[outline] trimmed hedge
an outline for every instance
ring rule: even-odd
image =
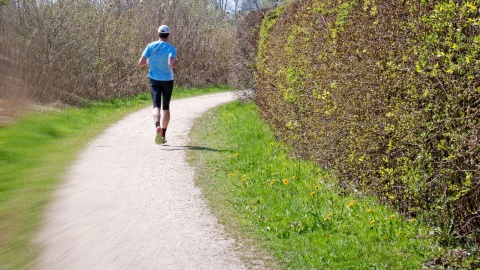
[[[233,86],[240,89],[247,89],[243,95],[250,98],[248,92],[255,87],[255,83],[254,76],[256,67],[255,62],[258,50],[259,33],[263,18],[269,9],[261,9],[251,12],[250,12],[237,21],[236,32],[236,38],[235,51],[231,66],[231,79],[230,81]]]
[[[320,164],[336,171],[345,187],[375,193],[380,199],[393,205],[406,215],[423,219],[436,228],[445,241],[452,243],[480,244],[480,146],[479,142],[480,98],[480,0],[463,1],[457,0],[340,0],[304,0],[285,5],[268,13],[261,28],[257,69],[256,101],[262,116],[274,129],[277,137],[293,146],[297,156],[314,160]]]

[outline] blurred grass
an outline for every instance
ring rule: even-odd
[[[91,101],[81,108],[70,108],[57,111],[38,113],[31,113],[0,129],[0,269],[25,269],[36,256],[35,249],[31,246],[31,242],[41,221],[43,211],[50,200],[52,193],[61,181],[69,165],[90,140],[103,131],[107,126],[134,111],[151,104],[149,92],[137,96],[106,101]],[[220,86],[215,87],[187,89],[181,88],[175,88],[173,94],[174,99],[230,90],[228,87]]]
[[[414,219],[407,219],[398,215],[395,211],[377,203],[375,199],[358,194],[348,194],[336,185],[337,181],[333,173],[306,162],[287,155],[290,151],[277,141],[270,130],[258,117],[253,104],[244,104],[235,102],[221,107],[198,121],[192,131],[192,145],[213,151],[193,151],[189,153],[190,160],[199,170],[197,183],[202,189],[212,209],[218,216],[229,232],[242,241],[252,241],[275,256],[282,268],[289,269],[421,269],[423,263],[432,258],[438,249],[432,236],[433,230],[424,226]]]

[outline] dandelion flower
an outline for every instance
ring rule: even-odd
[[[241,182],[241,183],[245,183],[246,181],[246,179],[242,179]]]
[[[310,196],[314,196],[316,194],[313,190],[310,194]]]
[[[271,180],[269,185],[272,186],[274,185],[275,181],[276,180]]]
[[[330,218],[331,217],[326,217],[324,220],[324,221],[328,221]]]
[[[234,157],[238,157],[239,155],[238,151],[237,153],[234,154]]]
[[[326,216],[329,217],[330,217],[334,214],[330,213]]]
[[[382,220],[387,221],[389,219],[386,217]]]
[[[235,176],[235,173],[233,173],[229,174],[233,177]]]
[[[389,217],[393,219],[397,217],[393,214]]]
[[[297,177],[295,175],[291,177],[291,179],[295,179]]]
[[[370,223],[372,226],[375,222],[376,224],[376,220],[375,219],[371,221]]]
[[[347,205],[350,207],[353,207],[355,202],[354,201],[353,199],[352,201],[349,201],[351,202]]]
[[[358,214],[354,215],[358,218],[361,216]]]
[[[282,181],[285,186],[288,185],[289,181],[286,179],[285,179]]]
[[[374,211],[370,209],[369,209],[368,208],[367,213],[370,213]]]
[[[321,169],[319,169],[318,168],[317,173],[320,173],[321,171]]]
[[[315,189],[318,189],[320,187],[317,185],[315,185]]]

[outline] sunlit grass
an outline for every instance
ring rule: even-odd
[[[33,113],[27,116],[23,117],[6,127],[0,128],[0,269],[24,269],[36,256],[35,251],[31,246],[32,239],[40,223],[42,214],[54,190],[62,180],[69,165],[77,156],[80,150],[84,148],[86,144],[108,126],[133,111],[151,104],[149,92],[135,97],[116,99],[102,102],[94,101],[88,103],[85,107],[64,109],[60,111],[40,113]],[[210,87],[212,88],[182,89],[176,88],[173,93],[173,98],[186,97],[229,90],[225,87]]]
[[[404,218],[391,209],[378,204],[374,199],[356,194],[349,194],[336,187],[336,180],[334,174],[311,163],[288,157],[286,149],[275,138],[271,132],[256,115],[254,106],[250,104],[233,103],[221,107],[215,114],[211,113],[197,124],[193,133],[192,144],[217,150],[218,151],[192,151],[190,155],[193,162],[200,168],[197,184],[202,188],[214,211],[221,217],[221,221],[227,228],[234,227],[233,231],[243,231],[243,239],[251,237],[265,249],[275,255],[282,266],[289,269],[420,269],[422,263],[430,258],[436,249],[429,229],[413,219]]]

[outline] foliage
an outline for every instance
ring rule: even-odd
[[[265,8],[271,8],[271,7],[280,5],[282,2],[286,2],[287,1],[277,0],[241,0],[241,5],[242,11],[252,11]]]
[[[223,106],[205,118],[194,127],[192,142],[199,149],[207,149],[211,151],[191,151],[197,166],[203,168],[197,181],[216,213],[220,213],[220,220],[227,223],[226,228],[236,227],[247,232],[248,237],[252,237],[252,233],[261,247],[275,255],[283,269],[420,269],[423,263],[437,251],[429,230],[415,219],[406,219],[387,207],[380,205],[375,199],[357,194],[346,194],[344,189],[336,187],[336,181],[334,174],[311,163],[287,156],[284,145],[276,141],[272,133],[257,115],[253,104],[237,102]]]
[[[80,0],[38,1],[29,0],[16,2],[0,8],[0,98],[11,100],[32,100],[42,102],[65,102],[79,104],[90,98],[105,99],[135,94],[148,90],[147,70],[136,66],[143,49],[148,43],[158,39],[157,31],[159,24],[168,24],[172,30],[170,42],[177,47],[177,54],[181,62],[176,70],[176,84],[186,86],[200,86],[228,83],[228,64],[232,54],[233,41],[231,37],[233,24],[226,17],[207,2],[190,0],[172,1],[163,1],[160,5],[154,1],[107,1]]]
[[[342,186],[374,193],[381,199],[392,204],[408,216],[421,218],[437,228],[447,243],[480,244],[480,178],[479,109],[480,79],[479,38],[480,26],[479,11],[480,1],[408,1],[366,0],[332,1],[306,0],[286,5],[267,15],[261,30],[257,70],[258,74],[256,90],[257,102],[263,118],[275,129],[276,136],[294,147],[295,154],[313,160],[338,172]]]
[[[231,83],[236,87],[240,89],[253,89],[255,82],[254,78],[255,70],[255,64],[256,60],[260,26],[265,15],[268,10],[266,9],[262,9],[250,13],[241,18],[237,23],[236,32],[236,37],[235,54],[233,60],[231,77],[232,75]]]

